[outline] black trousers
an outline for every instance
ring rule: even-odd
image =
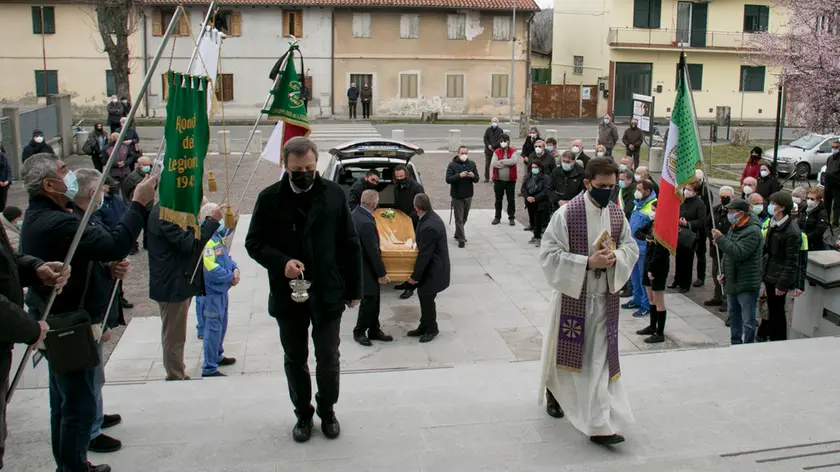
[[[363,118],[370,118],[371,104],[370,102],[364,102],[363,100],[362,104],[363,112]]]
[[[494,156],[493,157],[493,154],[488,155],[485,151],[485,160],[484,179],[485,183],[490,181],[490,175],[491,163]]]
[[[357,101],[349,101],[348,104],[349,114],[349,118],[356,118],[357,116]]]
[[[675,275],[674,282],[680,289],[690,289],[692,284],[693,264],[695,256],[695,247],[688,248],[682,246],[678,246],[675,259]]]
[[[707,262],[706,256],[707,252],[707,240],[706,235],[704,232],[698,239],[695,248],[697,271],[697,278],[704,281],[706,276]]]
[[[377,332],[380,328],[379,316],[380,312],[380,301],[381,299],[379,291],[376,295],[365,295],[361,301],[356,325],[353,331],[355,335],[363,335],[369,332],[373,333]]]
[[[712,267],[713,273],[711,274],[714,282],[714,299],[719,300],[725,301],[726,300],[723,293],[723,289],[717,278],[717,276],[720,270],[720,261],[718,256],[718,252],[714,244],[713,239],[709,238],[709,250],[711,254],[712,260]]]
[[[0,212],[2,212],[5,208],[7,203],[7,199],[9,187],[9,185],[8,185],[4,187],[0,187]]]
[[[535,225],[535,220],[536,206],[527,202],[527,200],[526,199],[525,204],[528,215],[529,225],[532,231]]]
[[[768,319],[763,321],[760,325],[758,335],[765,340],[774,341],[780,341],[787,340],[787,319],[785,311],[785,305],[787,292],[780,296],[775,294],[776,285],[765,281],[765,287],[767,298]]]
[[[838,222],[840,221],[840,186],[825,186],[824,199],[825,208],[829,214],[829,221],[832,226],[838,226]]]
[[[295,408],[295,414],[300,418],[311,418],[316,410],[311,406],[312,389],[308,364],[308,343],[310,316],[304,313],[284,313],[281,318],[277,318],[281,342],[284,352],[284,365],[291,401]],[[339,375],[340,369],[339,356],[340,330],[341,318],[338,316],[326,322],[313,323],[311,336],[314,342],[316,365],[316,381],[319,392],[315,395],[319,416],[323,417],[332,413],[334,404],[338,401],[339,391]]]
[[[638,148],[633,151],[629,151],[629,150],[625,151],[626,155],[629,155],[633,157],[634,165],[634,169],[639,167],[640,157],[640,148],[639,150]]]
[[[515,215],[515,188],[516,182],[512,181],[506,181],[494,180],[495,206],[495,219],[501,219],[502,203],[503,197],[506,197],[507,201],[507,212],[509,219],[514,219]]]
[[[544,230],[548,222],[548,213],[539,208],[539,204],[535,202],[531,203],[526,201],[526,205],[531,223],[534,238],[540,239]]]
[[[418,294],[421,310],[420,329],[427,333],[438,333],[438,327],[436,319],[437,315],[436,308],[436,298],[437,294],[428,295]]]

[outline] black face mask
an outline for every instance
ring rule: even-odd
[[[613,189],[611,188],[599,188],[591,187],[589,190],[590,197],[602,208],[606,208],[608,206]]]
[[[731,201],[731,198],[729,197],[721,197],[721,199],[720,200],[722,205],[724,206],[728,205]]]
[[[298,190],[307,191],[309,190],[314,180],[315,176],[315,171],[290,171],[290,180]]]
[[[397,180],[396,183],[399,187],[403,188],[407,186],[408,182],[407,179],[403,179],[401,180]]]
[[[365,184],[368,189],[374,189],[376,188],[378,184],[373,183],[369,181],[366,181],[366,184]]]

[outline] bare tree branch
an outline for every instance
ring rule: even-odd
[[[541,52],[551,53],[552,49],[553,27],[553,9],[546,9],[537,13],[534,18],[531,33],[531,47]]]

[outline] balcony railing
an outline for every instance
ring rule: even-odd
[[[616,48],[648,48],[679,49],[690,48],[710,50],[735,51],[752,48],[751,43],[752,33],[725,31],[686,30],[664,29],[622,28],[617,27],[609,29],[608,40],[609,46]]]

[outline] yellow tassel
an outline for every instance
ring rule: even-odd
[[[227,208],[224,218],[225,220],[225,227],[227,228],[231,228],[231,229],[235,228],[236,222],[236,220],[235,215],[230,207]]]
[[[213,171],[211,169],[208,173],[208,188],[209,192],[216,192],[217,190],[217,184],[215,176]]]

